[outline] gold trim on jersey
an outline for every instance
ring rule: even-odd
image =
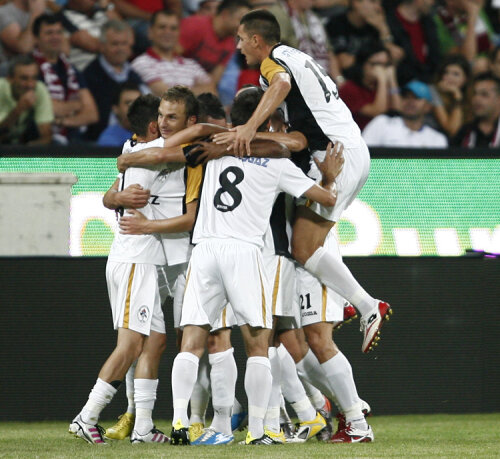
[[[272,304],[272,314],[275,315],[276,313],[276,307],[278,291],[279,291],[280,275],[281,261],[281,257],[279,257],[278,260],[278,264],[276,272],[273,291]]]
[[[267,57],[262,62],[260,68],[261,75],[266,79],[269,84],[270,84],[274,76],[278,73],[287,73],[284,67],[275,62],[271,58]]]
[[[326,322],[326,318],[327,298],[327,287],[324,285],[322,285],[322,311],[321,318],[322,322]]]
[[[129,328],[130,310],[130,302],[131,294],[133,279],[135,271],[135,262],[132,266],[129,276],[125,304],[125,308],[123,322],[123,328]]]
[[[263,284],[261,272],[259,264],[257,260],[258,265],[259,275],[261,286],[261,291],[262,303],[261,307],[262,307],[263,327],[266,327],[266,308],[265,291],[264,284]]]
[[[186,167],[187,172],[186,185],[185,203],[188,204],[193,201],[199,199],[203,173],[203,165],[199,165],[194,168]]]
[[[222,328],[226,328],[227,326],[226,321],[227,307],[228,306],[224,307],[222,314]]]

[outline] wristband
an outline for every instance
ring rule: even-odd
[[[191,167],[196,167],[197,165],[197,161],[199,157],[202,153],[202,151],[191,153],[191,151],[196,147],[201,145],[199,144],[191,144],[183,147],[183,151],[186,161],[187,165]]]

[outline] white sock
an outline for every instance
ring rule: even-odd
[[[88,401],[79,414],[84,422],[93,425],[97,424],[101,411],[108,405],[117,391],[112,385],[99,378],[98,378],[94,386],[89,395]]]
[[[233,404],[232,413],[233,414],[238,414],[245,410],[244,409],[243,407],[235,397]]]
[[[173,409],[174,407],[173,425],[180,421],[184,427],[188,427],[189,423],[189,419],[187,413],[188,404],[197,378],[198,366],[199,358],[194,354],[187,352],[181,352],[176,357],[173,364],[171,377],[172,381]]]
[[[361,410],[361,403],[356,388],[353,377],[352,368],[346,357],[339,351],[336,355],[329,360],[321,364],[328,382],[333,392],[335,393],[337,401],[342,411],[346,417],[346,422],[351,422],[354,424],[362,423],[361,424],[367,425]]]
[[[128,402],[127,413],[135,414],[134,390],[134,379],[135,371],[137,364],[137,359],[130,367],[127,372],[125,380],[126,384],[126,394]]]
[[[307,353],[301,361],[296,364],[297,372],[302,381],[306,380],[307,381],[319,390],[331,400],[334,395],[329,386],[325,380],[325,375],[317,358],[310,348]]]
[[[292,421],[291,420],[286,409],[285,401],[283,395],[281,396],[280,411],[280,425],[282,424],[289,423]]]
[[[321,282],[336,292],[356,307],[362,315],[370,313],[377,305],[377,301],[366,292],[356,280],[342,260],[337,258],[332,251],[320,246],[306,262],[304,266],[308,271],[319,278]],[[328,245],[333,245],[335,240],[330,240]]]
[[[135,390],[134,395],[136,406],[136,415],[134,428],[139,434],[144,435],[151,431],[154,426],[152,418],[152,413],[156,398],[158,383],[158,379],[135,379],[134,384]]]
[[[280,433],[280,425],[279,421],[281,400],[281,363],[280,358],[278,355],[276,347],[269,347],[268,353],[271,369],[272,381],[271,392],[264,422],[265,427],[272,432],[276,433]]]
[[[232,348],[222,352],[213,354],[209,354],[209,361],[211,366],[211,370],[210,374],[212,391],[212,403],[214,411],[214,417],[211,426],[217,431],[231,436],[231,413],[233,404],[235,400],[235,386],[237,378],[237,367],[234,358],[234,349]]]
[[[325,404],[325,399],[323,395],[320,390],[307,381],[303,379],[302,383],[305,391],[313,407],[317,410],[322,409]]]
[[[244,385],[248,400],[248,410],[249,414],[248,425],[248,430],[253,438],[260,438],[264,433],[264,425],[263,423],[269,402],[272,384],[271,368],[269,359],[265,357],[249,357],[247,361]]]
[[[197,379],[191,395],[190,402],[191,413],[190,420],[190,424],[199,423],[205,424],[205,416],[209,401],[210,395],[210,366],[209,366],[207,353],[205,353],[199,361],[198,372]]]
[[[309,421],[314,419],[316,415],[316,411],[311,404],[307,396],[303,386],[298,376],[295,364],[292,358],[284,346],[281,344],[277,350],[281,365],[281,389],[285,398],[292,406],[298,417],[300,422]]]

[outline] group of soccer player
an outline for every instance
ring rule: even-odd
[[[118,164],[121,174],[104,197],[104,206],[116,210],[120,224],[109,254],[106,275],[117,344],[100,371],[86,404],[70,425],[69,432],[93,444],[106,444],[106,439],[129,439],[133,443],[162,443],[200,445],[223,445],[234,441],[232,421],[242,410],[235,398],[237,371],[230,339],[231,327],[240,326],[247,356],[244,386],[248,401],[248,430],[245,445],[307,442],[311,437],[342,443],[374,441],[374,435],[365,418],[371,408],[358,396],[350,364],[331,338],[337,325],[359,311],[363,337],[362,352],[368,352],[376,345],[382,325],[392,311],[388,303],[374,299],[358,283],[343,262],[333,227],[368,179],[370,154],[350,113],[338,94],[335,84],[309,55],[279,43],[280,29],[272,13],[256,9],[243,17],[238,33],[238,47],[250,65],[260,65],[262,88],[246,87],[237,94],[231,110],[232,129],[226,128],[223,110],[210,111],[206,98],[200,101],[185,87],[172,87],[160,98],[142,95],[131,105],[127,116],[136,135],[124,145]],[[167,341],[162,305],[167,296],[172,297],[179,349],[172,368],[173,421],[171,439],[153,425],[152,414],[157,393],[159,364]],[[129,407],[117,424],[106,431],[98,425],[99,416],[125,379]],[[283,399],[288,400],[299,420],[298,429],[292,429],[283,409]],[[339,409],[337,430],[333,432],[327,400],[333,401]],[[214,412],[211,426],[205,426],[205,414],[210,394]]]

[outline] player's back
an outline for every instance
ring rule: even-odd
[[[301,51],[285,45],[278,45],[272,51],[269,59],[265,60],[261,67],[263,87],[269,83],[266,79],[266,74],[273,75],[273,63],[282,66],[292,78],[292,87],[285,100],[288,120],[293,129],[303,132],[307,137],[311,150],[325,150],[329,141],[341,141],[346,148],[355,148],[359,145],[361,137],[359,128],[353,119],[350,110],[340,98],[335,84],[322,67],[309,56]]]
[[[285,191],[295,196],[299,196],[312,186],[313,182],[309,179],[288,159],[275,159],[250,157],[246,158],[225,157],[209,162],[206,166],[198,213],[193,235],[193,243],[198,243],[204,240],[213,238],[222,239],[234,239],[249,242],[262,247],[263,243],[263,236],[268,226],[273,204],[277,196],[281,191]]]

